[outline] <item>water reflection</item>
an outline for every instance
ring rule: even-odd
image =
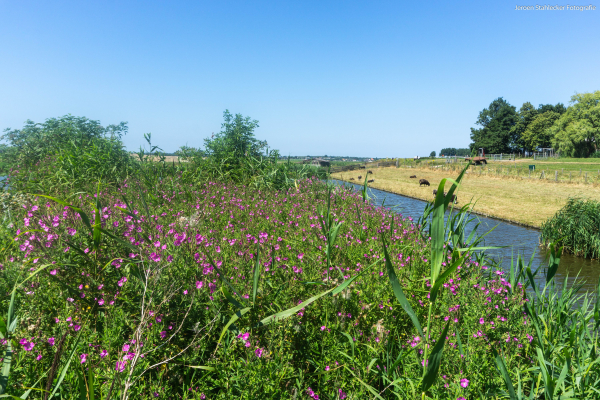
[[[497,227],[485,237],[485,246],[508,246],[501,249],[487,251],[487,254],[500,261],[504,269],[509,269],[512,256],[516,260],[516,255],[521,254],[527,262],[534,255],[533,265],[536,269],[540,265],[547,266],[548,252],[539,246],[539,230],[525,227],[481,216],[473,215],[476,220],[481,222],[477,232],[481,235]],[[562,284],[567,275],[571,284],[577,274],[586,281],[581,292],[588,290],[594,291],[597,286],[600,275],[600,262],[563,254],[556,277],[557,281]],[[368,189],[374,204],[392,208],[397,212],[416,219],[422,214],[425,208],[426,202],[374,189]],[[347,185],[351,185],[358,190],[362,189],[361,185],[345,183]],[[472,222],[467,228],[468,232],[472,229],[476,222]],[[337,184],[342,184],[342,181],[334,180]]]

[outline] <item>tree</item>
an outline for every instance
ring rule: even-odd
[[[523,135],[529,126],[533,121],[537,115],[539,111],[529,102],[525,102],[521,107],[518,114],[517,121],[513,127],[511,133],[515,139],[515,146],[523,150],[523,152],[533,150],[528,145],[523,139]]]
[[[434,151],[433,150],[430,154],[431,159],[432,158],[435,158],[436,156],[436,152]]]
[[[596,143],[600,138],[600,90],[592,93],[578,93],[571,97],[570,105],[565,113],[562,114],[551,128],[551,134],[555,137],[552,141],[554,147],[560,151],[562,155],[573,157],[586,157],[595,152],[597,147]]]
[[[260,157],[263,151],[267,146],[266,141],[260,141],[255,138],[254,131],[259,126],[257,120],[253,120],[249,117],[244,117],[240,114],[232,115],[228,109],[223,113],[224,121],[221,126],[222,131],[205,139],[205,154],[214,161],[221,162],[227,159],[228,164],[238,164],[242,159],[250,157]]]
[[[516,108],[500,97],[492,102],[489,107],[482,110],[479,114],[476,124],[482,126],[479,129],[471,128],[471,138],[472,142],[470,145],[471,150],[480,148],[484,148],[486,153],[508,153],[514,150],[517,144],[512,129],[517,121],[517,115]]]
[[[528,126],[522,136],[522,140],[526,148],[532,150],[539,148],[547,148],[552,147],[553,134],[550,128],[554,125],[555,121],[560,117],[559,113],[552,111],[547,111],[537,115],[533,121]]]

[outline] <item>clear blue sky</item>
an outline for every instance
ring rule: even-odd
[[[567,104],[573,93],[600,90],[600,1],[593,1],[596,11],[515,11],[515,2],[325,1],[72,1],[0,1],[0,128],[20,128],[28,118],[37,122],[68,114],[96,119],[106,124],[128,121],[130,130],[124,142],[132,151],[144,143],[143,134],[151,131],[155,143],[170,153],[182,145],[201,146],[204,138],[219,130],[225,108],[261,121],[255,135],[286,155],[324,154],[387,157],[427,155],[444,147],[466,147],[479,111],[500,95],[519,108],[523,102]]]

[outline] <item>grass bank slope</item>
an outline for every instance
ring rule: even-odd
[[[538,228],[549,218],[565,205],[570,197],[579,197],[600,200],[600,186],[587,184],[559,182],[557,183],[546,180],[515,178],[499,178],[487,175],[479,176],[477,172],[468,171],[458,193],[459,206],[472,200],[476,202],[475,211],[482,214]],[[432,200],[432,190],[436,188],[442,178],[448,177],[448,171],[413,168],[392,168],[372,169],[374,182],[369,184],[373,188],[421,199]],[[356,180],[359,174],[364,176],[364,170],[360,172],[355,171],[332,174],[334,178],[348,181],[354,177],[356,183],[363,183]],[[431,183],[431,187],[419,186],[419,179],[426,179]],[[416,175],[418,179],[410,179],[410,175]]]

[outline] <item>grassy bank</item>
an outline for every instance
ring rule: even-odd
[[[461,185],[460,192],[458,198],[460,206],[472,201],[476,202],[475,211],[486,215],[535,227],[539,227],[565,205],[570,197],[584,197],[600,201],[600,186],[580,183],[555,182],[537,179],[527,179],[523,177],[505,177],[493,175],[479,175],[479,170],[468,170]],[[433,168],[392,168],[371,169],[374,173],[369,179],[376,180],[368,186],[383,190],[430,201],[433,197],[432,192],[442,179],[448,176],[449,172]],[[334,178],[349,181],[353,177],[355,183],[363,183],[356,180],[359,174],[364,176],[364,169],[360,172],[353,171],[333,174]],[[419,186],[419,179],[426,179],[431,183],[431,187]],[[418,179],[411,179],[410,175],[416,175]]]

